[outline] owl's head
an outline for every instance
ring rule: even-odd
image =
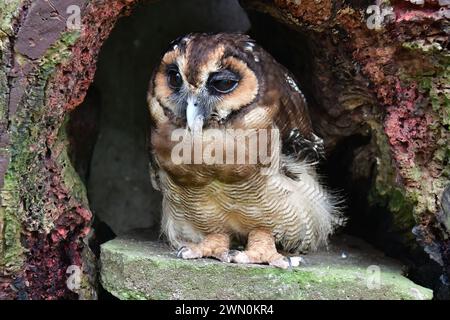
[[[254,102],[262,85],[259,81],[257,76],[260,72],[259,53],[254,42],[248,36],[240,34],[191,34],[173,41],[169,49],[164,55],[152,78],[148,98],[153,119],[157,121],[170,121],[180,126],[186,125],[192,129],[198,122],[205,126],[223,123],[233,114]]]

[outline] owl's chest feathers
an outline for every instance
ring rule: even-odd
[[[152,146],[160,168],[159,175],[161,183],[161,189],[164,195],[164,214],[170,216],[179,226],[186,225],[192,225],[196,230],[200,230],[205,233],[216,232],[226,232],[244,234],[256,227],[272,228],[278,214],[288,209],[282,197],[287,197],[286,191],[272,183],[273,179],[267,176],[262,170],[267,170],[266,166],[259,163],[249,162],[249,148],[244,148],[244,164],[205,164],[177,163],[175,158],[179,153],[173,151],[179,141],[173,142],[169,135],[170,128],[162,128],[156,132],[152,132]],[[269,153],[275,160],[268,161],[279,161],[279,150],[272,151],[269,147]],[[232,146],[235,155],[234,159],[237,160],[238,144]],[[202,146],[204,151],[207,143]]]
[[[227,232],[245,234],[258,225],[262,227],[269,227],[271,214],[267,212],[268,205],[260,205],[270,201],[267,192],[267,177],[257,172],[239,181],[227,182],[212,178],[206,183],[199,185],[193,185],[181,184],[173,179],[166,173],[161,173],[161,181],[163,185],[166,214],[171,215],[173,219],[181,223],[188,221],[197,229],[205,233],[216,232]]]
[[[272,148],[270,133],[263,136],[267,140],[262,141],[258,131],[246,131],[242,128],[243,135],[230,137],[227,132],[228,129],[210,129],[203,132],[202,138],[198,139],[190,133],[183,129],[176,128],[168,124],[152,132],[151,142],[155,157],[161,169],[167,173],[176,184],[187,187],[200,187],[208,185],[214,181],[231,184],[246,181],[271,163],[271,157],[278,159],[278,149]],[[259,150],[259,145],[265,145],[263,149]],[[216,134],[213,138],[211,133]],[[247,132],[251,133],[246,136]]]

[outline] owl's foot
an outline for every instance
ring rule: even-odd
[[[261,230],[254,230],[249,233],[248,238],[247,246],[245,251],[238,251],[232,250],[229,254],[231,262],[247,264],[252,263],[264,264],[266,263],[273,266],[284,269],[287,269],[291,267],[291,262],[289,257],[286,257],[277,252],[274,239],[270,231]]]
[[[203,241],[197,244],[192,243],[181,247],[178,251],[177,256],[183,259],[195,259],[205,257],[212,257],[224,262],[230,262],[229,253],[230,239],[227,234],[208,234],[203,240]]]

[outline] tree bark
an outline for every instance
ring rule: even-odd
[[[355,180],[360,175],[373,180],[370,202],[384,202],[390,210],[399,228],[403,228],[405,238],[412,234],[409,226],[415,225],[414,234],[427,253],[450,273],[450,245],[449,241],[450,215],[449,201],[440,204],[449,181],[450,96],[449,89],[448,12],[442,1],[426,0],[421,6],[407,1],[383,1],[382,5],[374,1],[336,1],[244,0],[240,2],[246,10],[268,14],[289,27],[307,41],[313,53],[311,64],[314,76],[309,89],[316,100],[312,112],[316,128],[325,139],[329,153],[346,137],[358,133],[370,137],[370,145],[355,154],[354,168]],[[69,141],[66,131],[69,113],[81,103],[94,76],[98,51],[119,17],[129,12],[136,0],[75,0],[49,1],[12,0],[0,3],[0,197],[0,299],[50,299],[73,298],[87,299],[96,297],[96,261],[87,243],[92,234],[91,226],[92,216],[86,197],[85,187],[69,159]],[[69,266],[79,267],[82,275],[80,288],[71,290],[67,283]],[[81,15],[81,29],[68,29],[71,13],[67,9],[71,5],[79,6]],[[390,9],[394,13],[381,18],[384,9]],[[365,13],[370,5],[374,11]]]
[[[444,1],[425,0],[423,4],[412,1],[304,1],[279,0],[269,1],[243,0],[245,9],[269,14],[302,36],[292,46],[284,47],[285,40],[277,44],[282,49],[303,56],[300,47],[309,46],[313,57],[310,62],[313,77],[302,80],[314,98],[312,116],[317,130],[327,143],[327,148],[330,152],[348,137],[358,135],[368,137],[370,143],[354,150],[349,180],[358,195],[361,187],[360,181],[371,181],[366,201],[375,208],[386,207],[392,221],[392,226],[401,237],[409,250],[414,250],[414,244],[419,243],[428,255],[442,266],[447,280],[450,270],[450,243],[449,239],[450,217],[449,197],[450,191],[450,147],[450,86],[449,28],[450,4]],[[387,234],[389,230],[380,230],[381,235]]]
[[[68,156],[68,140],[66,134],[67,114],[82,102],[94,75],[97,56],[101,45],[108,35],[118,17],[127,10],[132,1],[87,1],[83,0],[45,1],[17,1],[0,3],[0,42],[2,55],[0,65],[1,155],[0,179],[1,194],[0,229],[0,299],[23,299],[96,298],[95,282],[96,270],[94,258],[87,244],[91,231],[92,214],[89,209],[84,186],[73,168]],[[69,266],[78,267],[81,272],[81,284],[79,289],[70,290],[66,283],[70,276],[66,273]],[[68,29],[68,22],[72,13],[68,8],[74,5],[80,8],[81,29]]]

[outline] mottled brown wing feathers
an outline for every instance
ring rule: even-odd
[[[323,156],[323,141],[314,134],[306,100],[297,83],[293,75],[283,67],[279,65],[277,79],[278,92],[280,93],[279,100],[279,112],[277,116],[276,123],[281,132],[283,152],[285,154],[292,155],[299,159],[306,159],[314,162]]]

